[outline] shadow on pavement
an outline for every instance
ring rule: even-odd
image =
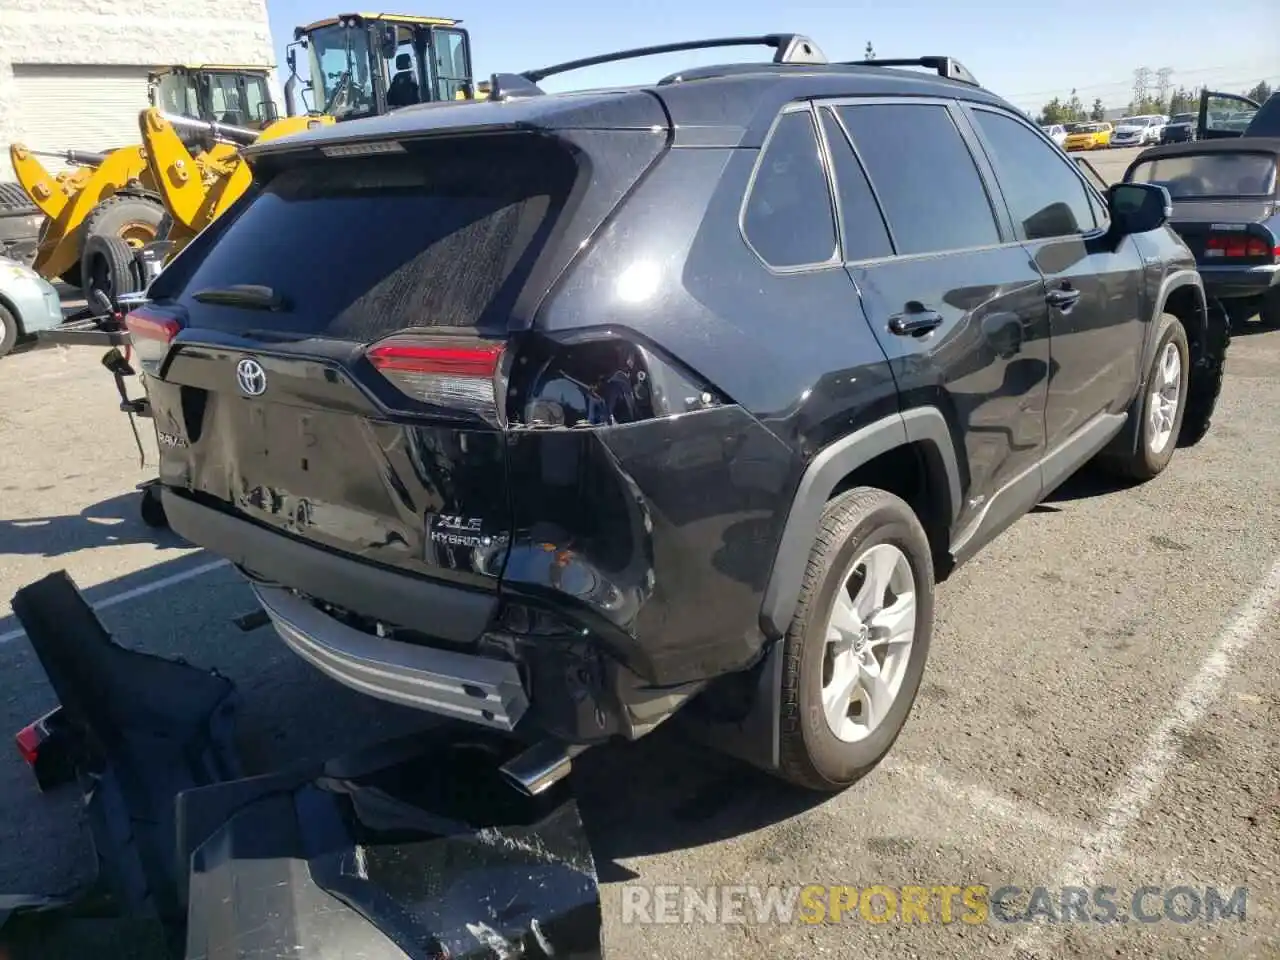
[[[148,527],[140,518],[140,495],[134,491],[90,505],[77,514],[0,520],[0,555],[16,555],[58,557],[88,548],[123,544],[152,543],[159,548],[180,547],[185,542],[168,530]]]

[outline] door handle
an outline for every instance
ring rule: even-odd
[[[931,331],[942,325],[943,321],[942,315],[936,311],[930,310],[902,312],[890,317],[888,323],[890,331],[897,335],[912,336],[918,336]]]
[[[1049,304],[1064,311],[1068,310],[1076,304],[1080,298],[1081,294],[1079,290],[1068,288],[1056,288],[1046,293],[1046,299]]]

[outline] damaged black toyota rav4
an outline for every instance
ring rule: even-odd
[[[809,40],[787,35],[733,39],[775,47],[773,62],[701,68],[645,86],[547,95],[535,84],[556,69],[493,77],[488,101],[407,108],[249,147],[255,186],[169,264],[129,323],[160,433],[162,499],[173,530],[239,566],[285,643],[323,672],[368,695],[529,737],[531,752],[508,772],[536,791],[588,744],[642,736],[679,710],[723,745],[798,784],[822,790],[849,785],[887,752],[912,708],[931,642],[935,584],[1092,459],[1130,478],[1149,479],[1205,431],[1219,390],[1228,327],[1205,295],[1188,248],[1165,226],[1170,200],[1161,186],[1121,183],[1103,194],[1031,123],[949,58],[828,64]]]

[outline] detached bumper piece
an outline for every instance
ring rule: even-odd
[[[235,691],[230,681],[212,672],[124,648],[113,642],[64,572],[18,590],[12,602],[61,705],[19,733],[18,746],[45,791],[74,776],[84,793],[100,874],[89,887],[69,897],[32,895],[0,898],[0,951],[15,959],[59,956],[60,929],[78,928],[76,955],[101,954],[73,918],[111,919],[134,941],[148,929],[171,957],[198,960],[286,956],[318,960],[452,960],[519,957],[600,958],[601,914],[594,863],[577,808],[562,781],[534,798],[515,790],[500,770],[522,747],[507,737],[466,724],[442,726],[328,762],[255,777],[243,777],[232,743]]]

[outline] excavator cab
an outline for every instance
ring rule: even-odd
[[[457,20],[393,14],[344,14],[295,29],[295,44],[306,49],[310,76],[306,86],[312,95],[311,110],[339,121],[377,115],[412,104],[475,98],[469,37]],[[291,50],[289,60],[292,72],[290,89],[296,80],[296,56]]]
[[[249,129],[262,130],[279,118],[278,107],[272,99],[268,82],[269,70],[259,67],[202,65],[198,66],[172,66],[151,74],[149,78],[149,99],[152,105],[166,114]],[[286,111],[292,116],[291,104],[286,103]]]

